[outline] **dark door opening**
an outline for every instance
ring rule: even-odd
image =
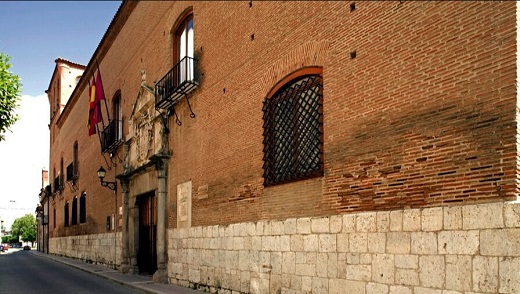
[[[138,266],[140,274],[154,274],[157,269],[156,235],[157,216],[156,211],[157,209],[155,193],[151,191],[151,193],[138,197],[139,207],[139,247],[137,257]]]

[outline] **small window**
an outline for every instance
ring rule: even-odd
[[[78,143],[77,140],[74,144],[73,149],[73,174],[74,178],[77,178],[79,175],[79,150]]]
[[[80,197],[80,223],[85,223],[86,221],[86,194],[84,191]]]
[[[296,76],[278,88],[274,94],[266,98],[263,109],[264,129],[264,185],[266,186],[289,182],[323,175],[322,142],[322,79],[321,74],[307,74]]]
[[[77,225],[77,208],[78,204],[77,197],[74,197],[73,201],[72,202],[72,209],[71,214],[72,216],[71,221],[71,225]]]
[[[53,212],[53,228],[56,228],[56,210],[54,207]]]
[[[67,227],[69,226],[69,203],[67,203],[69,202],[65,203],[64,210],[64,226]]]
[[[113,115],[115,123],[115,129],[114,127],[115,135],[114,133],[116,142],[117,141],[121,141],[122,140],[123,128],[122,106],[121,101],[121,94],[119,91],[114,98],[113,101]]]

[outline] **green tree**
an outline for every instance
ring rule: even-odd
[[[8,55],[0,52],[0,141],[4,140],[6,131],[10,130],[10,126],[14,124],[18,119],[18,117],[15,111],[18,106],[19,96],[21,89],[21,82],[19,77],[10,71],[11,65],[9,62],[10,58]]]
[[[36,239],[36,231],[37,225],[35,216],[31,214],[27,214],[22,217],[15,219],[11,227],[11,235],[17,239],[21,236],[22,241],[29,242],[33,243]]]

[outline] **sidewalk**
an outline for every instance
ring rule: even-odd
[[[172,284],[167,284],[153,283],[151,277],[131,274],[123,274],[113,269],[111,269],[101,265],[90,264],[83,261],[70,258],[43,253],[35,250],[31,250],[31,253],[39,257],[48,258],[56,261],[76,268],[99,276],[133,288],[139,289],[148,293],[169,293],[188,294],[205,293],[203,292]]]

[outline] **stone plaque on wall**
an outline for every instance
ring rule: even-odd
[[[192,188],[192,182],[190,181],[177,185],[177,228],[184,228],[191,227],[191,210]]]

